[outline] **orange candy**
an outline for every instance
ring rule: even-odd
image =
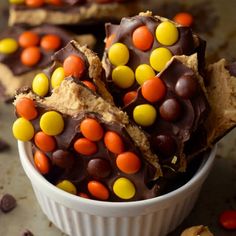
[[[85,155],[91,155],[96,153],[97,151],[97,147],[96,143],[95,143],[91,141],[86,138],[80,138],[76,140],[74,144],[74,149],[79,153]]]
[[[58,6],[62,5],[62,1],[60,0],[45,0],[46,3],[52,5]]]
[[[122,138],[115,132],[111,131],[107,131],[104,136],[104,142],[107,149],[113,153],[118,154],[122,153],[124,150],[124,144]]]
[[[36,167],[40,172],[42,174],[47,174],[49,172],[50,166],[49,160],[47,156],[43,153],[42,152],[37,150],[34,155],[34,162]]]
[[[39,62],[41,56],[40,49],[38,47],[32,46],[33,47],[28,47],[23,50],[21,54],[21,61],[25,66],[29,66],[29,67],[33,66]]]
[[[37,147],[41,150],[45,152],[50,152],[54,150],[55,150],[56,146],[56,142],[54,138],[53,137],[48,135],[41,131],[39,131],[39,132],[35,134],[34,141]]]
[[[44,4],[44,0],[25,0],[25,4],[30,7],[40,7]]]
[[[68,76],[72,76],[79,79],[83,73],[85,69],[85,65],[83,60],[79,57],[75,55],[69,55],[64,61],[63,66],[66,78]]]
[[[153,77],[155,78],[145,81],[144,84],[142,86],[141,91],[143,96],[147,101],[151,102],[155,102],[161,99],[165,96],[166,92],[166,88],[162,80],[157,77]]]
[[[97,181],[90,181],[88,184],[88,189],[91,195],[100,200],[107,200],[109,197],[109,192],[107,188],[101,183]]]
[[[139,49],[143,51],[149,50],[153,44],[154,38],[152,34],[147,27],[148,26],[140,26],[134,30],[132,38],[134,46]]]
[[[39,34],[30,31],[26,31],[24,32],[20,35],[18,41],[19,39],[19,42],[20,46],[24,48],[33,46],[37,46],[40,40],[39,36],[37,35]]]
[[[135,91],[129,91],[131,92],[127,92],[124,96],[123,98],[123,102],[125,106],[129,104],[136,98],[137,94],[137,92]]]
[[[61,46],[61,40],[59,36],[53,34],[49,34],[44,36],[43,36],[40,43],[40,46],[47,51],[53,51],[57,49]]]
[[[90,197],[85,193],[82,192],[77,194],[78,196],[83,198],[90,199]]]
[[[174,17],[174,21],[179,24],[185,26],[189,27],[190,26],[193,24],[193,16],[189,13],[185,12],[181,12],[179,13]]]
[[[111,34],[107,39],[106,37],[106,43],[105,48],[110,48],[110,46],[111,46],[113,41],[115,37],[115,34]]]
[[[28,120],[32,120],[37,117],[38,113],[35,107],[35,103],[32,99],[25,97],[23,97],[19,99],[16,104],[16,111],[18,115]]]
[[[118,155],[116,161],[117,167],[123,172],[127,174],[133,174],[137,172],[138,172],[141,167],[141,162],[137,155],[131,152],[125,152],[123,153]]]
[[[80,129],[84,137],[85,137],[92,141],[99,141],[103,136],[103,129],[102,127],[97,120],[90,118],[86,118],[81,122]]]
[[[96,88],[94,84],[92,82],[88,81],[82,81],[83,83],[84,84],[93,91],[96,92]]]

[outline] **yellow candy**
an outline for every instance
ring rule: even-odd
[[[126,178],[123,177],[116,180],[113,186],[113,190],[114,192],[119,198],[124,199],[130,199],[134,196],[136,191],[134,186],[132,182]]]
[[[109,59],[112,64],[116,66],[123,65],[124,65],[128,62],[129,58],[129,51],[126,45],[125,45],[121,43],[114,43],[110,48],[108,54]]]
[[[10,54],[15,52],[18,48],[18,44],[16,40],[12,38],[7,38],[0,40],[0,53],[5,54]]]
[[[18,118],[13,124],[12,131],[15,138],[22,141],[28,141],[32,139],[34,135],[34,130],[33,126],[30,121],[26,120],[27,119],[20,117],[22,118]]]
[[[63,181],[57,184],[56,187],[57,187],[67,192],[75,195],[77,192],[76,188],[74,184],[67,180],[63,180]]]
[[[26,1],[24,0],[9,0],[9,3],[12,4],[22,4]]]
[[[44,96],[48,93],[49,87],[49,81],[47,77],[44,73],[40,73],[36,75],[33,80],[32,85],[33,92],[40,96]]]
[[[134,72],[127,66],[117,66],[112,72],[112,79],[115,84],[119,87],[124,89],[129,88],[133,84],[135,79],[134,78]]]
[[[43,114],[40,119],[40,127],[44,133],[45,133],[52,136],[60,134],[63,130],[64,126],[64,122],[62,117],[58,112],[52,111],[50,111]]]
[[[164,48],[160,47],[162,48],[158,48],[154,50],[153,50],[150,56],[150,63],[153,68],[157,71],[159,72],[165,68],[167,62],[172,58],[172,53],[166,48]]]
[[[142,126],[150,126],[155,122],[157,114],[156,110],[152,105],[148,104],[143,104],[135,107],[133,111],[133,118],[136,123]]]
[[[169,46],[172,45],[178,40],[179,34],[177,27],[172,23],[168,21],[165,21],[158,25],[158,27],[156,29],[156,37],[157,39],[161,44]]]
[[[63,67],[58,67],[53,73],[51,77],[51,82],[52,88],[59,87],[62,81],[64,80],[65,76],[64,70]]]
[[[146,81],[154,77],[155,75],[155,73],[151,66],[150,66],[146,64],[142,64],[138,66],[135,72],[135,76],[137,81],[139,85],[141,85]]]

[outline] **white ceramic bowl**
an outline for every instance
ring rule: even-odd
[[[212,166],[215,156],[216,146],[212,151],[208,159],[204,160],[197,172],[185,185],[169,193],[152,199],[130,202],[106,202],[86,199],[75,196],[57,188],[46,180],[34,167],[32,160],[32,153],[31,144],[18,141],[18,146],[21,162],[26,173],[31,182],[38,201],[43,211],[52,222],[61,230],[68,235],[79,236],[163,236],[176,228],[191,211],[198,197],[201,187],[205,180]]]

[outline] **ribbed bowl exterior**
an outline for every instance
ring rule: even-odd
[[[69,235],[74,236],[164,236],[176,228],[191,211],[197,199],[202,186],[209,172],[214,160],[216,149],[215,147],[209,157],[190,181],[179,189],[165,195],[155,198],[142,201],[117,203],[106,202],[84,199],[67,193],[57,188],[46,181],[35,169],[32,163],[32,153],[30,143],[18,143],[21,162],[25,171],[31,182],[37,199],[43,211],[47,216],[60,230]]]

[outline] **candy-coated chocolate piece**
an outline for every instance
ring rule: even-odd
[[[53,151],[56,147],[56,142],[54,138],[54,137],[48,135],[41,131],[40,131],[36,133],[34,137],[34,142],[37,147],[41,150],[45,152],[49,152]]]
[[[66,168],[70,168],[74,163],[74,156],[68,151],[63,150],[59,149],[60,150],[57,150],[53,152],[51,157],[52,163],[64,169]]]
[[[142,126],[151,126],[155,122],[157,114],[156,110],[152,105],[148,104],[141,104],[136,106],[133,111],[133,118],[136,123]]]
[[[178,80],[175,86],[175,90],[176,94],[183,98],[188,99],[194,96],[197,90],[197,83],[196,79],[192,76],[188,75],[182,75]]]
[[[74,148],[79,154],[86,155],[92,155],[96,153],[98,149],[96,143],[89,140],[90,139],[84,138],[81,138],[77,139],[74,143]]]
[[[173,23],[168,21],[164,21],[157,26],[156,31],[156,37],[158,41],[159,42],[164,45],[170,46],[177,42],[179,35],[178,29],[177,28]]]
[[[39,61],[41,57],[41,53],[39,48],[34,46],[30,47],[28,47],[23,50],[21,54],[21,62],[26,66],[32,67],[32,66],[36,65]]]
[[[41,40],[40,45],[44,50],[49,51],[54,51],[58,49],[61,45],[61,40],[59,36],[54,34],[48,34],[44,36],[43,36]]]
[[[45,133],[48,135],[53,135],[51,136],[58,135],[63,131],[64,127],[64,121],[62,115],[55,111],[48,111],[43,114],[40,119],[40,127],[44,133]]]
[[[169,60],[172,58],[172,54],[169,49],[161,47],[152,51],[152,52],[150,56],[150,63],[153,68],[157,71],[159,72],[164,69],[164,68]]]
[[[107,200],[109,197],[109,192],[105,185],[104,185],[101,183],[97,181],[90,181],[87,186],[88,188],[88,190],[92,196],[100,200]]]
[[[12,131],[15,138],[21,141],[29,141],[33,138],[34,134],[34,128],[30,121],[29,121],[22,117],[19,117],[13,124]]]
[[[24,0],[9,0],[9,3],[12,4],[22,4],[26,1]]]
[[[49,87],[49,81],[47,76],[43,73],[40,73],[36,75],[33,80],[32,84],[32,88],[33,92],[37,94],[39,96],[44,96],[48,93]]]
[[[63,0],[46,0],[46,3],[52,5],[57,6],[61,6],[63,4]]]
[[[96,92],[96,88],[94,84],[92,82],[88,81],[82,81],[83,85],[84,84],[90,89],[95,92]]]
[[[25,97],[21,97],[23,98],[18,99],[16,105],[16,111],[18,115],[28,120],[32,120],[36,118],[38,114],[37,109],[35,107],[35,103],[32,99]]]
[[[83,59],[78,56],[74,55],[70,55],[64,60],[63,65],[64,70],[66,78],[68,76],[72,76],[76,78],[76,79],[80,79],[85,69],[85,64],[83,60]]]
[[[165,156],[166,157],[170,157],[174,155],[176,151],[177,147],[176,142],[170,135],[164,134],[159,134],[161,135],[157,135],[154,139],[154,146],[157,152]]]
[[[146,81],[154,77],[155,75],[155,73],[151,66],[150,66],[146,64],[142,64],[138,66],[135,71],[135,77],[139,85],[141,85]]]
[[[39,171],[42,174],[46,174],[48,173],[50,169],[50,165],[48,157],[42,152],[38,150],[36,150],[36,152],[34,154],[34,162],[36,167]]]
[[[110,46],[111,46],[114,39],[115,38],[115,34],[111,34],[107,39],[106,37],[106,45],[105,46],[106,48],[110,48]]]
[[[126,200],[133,198],[136,192],[135,187],[131,181],[129,179],[122,177],[123,178],[119,178],[114,182],[113,189],[114,193],[120,198]]]
[[[105,178],[109,176],[111,172],[111,167],[108,161],[104,159],[98,158],[94,158],[96,159],[91,159],[88,163],[87,170],[89,174],[90,175],[95,178],[98,179],[100,179]]]
[[[190,13],[186,12],[181,12],[177,14],[176,14],[173,20],[177,23],[183,26],[190,27],[193,23],[193,17]]]
[[[228,230],[236,230],[236,210],[227,210],[223,212],[220,215],[219,221],[222,227],[223,227]]]
[[[114,43],[110,48],[108,52],[108,57],[110,61],[114,66],[125,65],[129,60],[129,51],[126,45],[125,45],[121,43]]]
[[[0,41],[0,53],[5,54],[11,54],[15,52],[18,48],[18,44],[16,40],[12,38],[5,38],[1,40]]]
[[[181,107],[179,103],[176,99],[172,98],[165,100],[162,104],[159,109],[160,114],[163,119],[170,122],[173,121],[177,120],[179,118],[181,111]]]
[[[35,8],[40,7],[44,4],[44,0],[25,0],[25,4],[30,7]]]
[[[90,196],[89,198],[88,194],[81,192],[77,194],[78,196],[83,198],[90,199]]]
[[[103,136],[104,132],[102,127],[96,119],[88,118],[87,118],[83,120],[80,125],[80,130],[84,137],[85,137],[92,141],[99,141]]]
[[[137,173],[140,170],[141,166],[141,162],[139,158],[135,153],[131,152],[125,152],[118,155],[116,161],[117,167],[123,172],[127,174],[133,174]]]
[[[104,142],[106,147],[109,151],[113,153],[118,154],[122,153],[124,150],[124,144],[122,138],[121,139],[120,135],[113,131],[107,131],[104,136]]]
[[[160,100],[165,96],[166,92],[166,87],[163,81],[157,77],[154,78],[147,81],[142,85],[141,90],[142,95],[147,101],[152,102],[156,102]]]
[[[74,184],[68,180],[64,180],[60,182],[55,186],[58,187],[60,189],[72,194],[76,195],[77,194],[77,190]]]
[[[123,100],[123,102],[125,106],[131,103],[137,96],[137,91],[131,91],[129,92],[128,92],[124,95]]]
[[[123,89],[124,89],[128,88],[132,86],[135,80],[134,78],[134,74],[133,70],[129,67],[128,66],[120,65],[121,66],[117,66],[112,72],[112,79],[115,84],[119,87]]]
[[[132,38],[133,43],[135,47],[143,51],[149,50],[152,46],[154,39],[154,38],[152,34],[148,28],[147,26],[141,26],[137,28],[136,28],[133,33]]]
[[[37,46],[39,43],[40,39],[38,34],[34,32],[30,31],[26,31],[22,33],[19,37],[18,42],[19,40],[19,45],[24,48],[35,46]]]
[[[55,69],[51,77],[51,84],[52,88],[56,88],[56,87],[60,86],[61,82],[65,79],[65,73],[63,67],[59,67]]]

